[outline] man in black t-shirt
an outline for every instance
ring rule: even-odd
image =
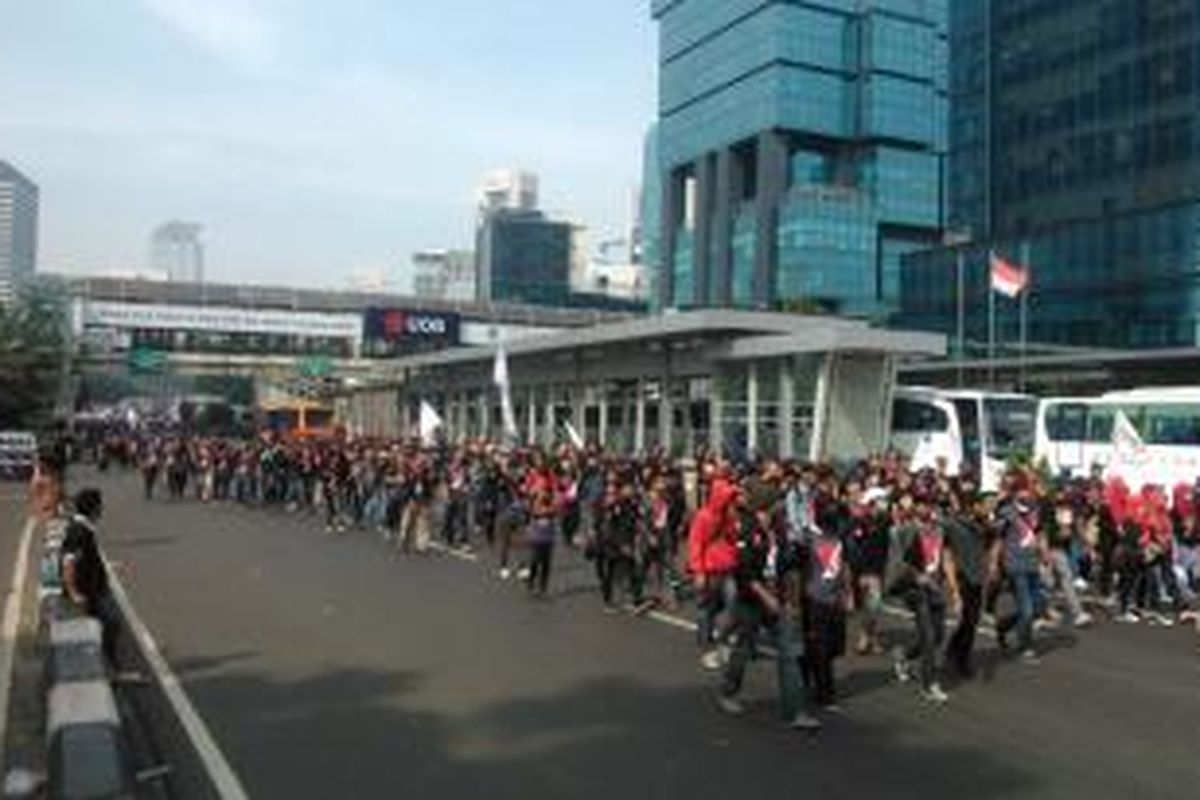
[[[90,488],[79,491],[74,500],[76,513],[68,525],[60,553],[61,572],[64,593],[82,612],[97,619],[102,626],[104,655],[110,664],[115,666],[117,616],[112,604],[107,571],[96,540],[98,532],[97,524],[103,512],[103,502],[100,490]]]
[[[798,597],[784,590],[787,584],[781,572],[782,537],[778,528],[770,524],[769,515],[763,511],[753,516],[753,522],[737,542],[737,561],[734,574],[737,590],[734,611],[734,648],[724,673],[717,703],[727,713],[736,715],[744,712],[744,706],[736,699],[742,687],[746,667],[756,652],[758,638],[764,634],[777,651],[775,660],[780,703],[784,719],[794,729],[812,731],[820,729],[820,721],[804,711],[797,645],[794,639]]]

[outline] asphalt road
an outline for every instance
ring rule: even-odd
[[[845,709],[816,737],[791,732],[776,722],[772,666],[755,664],[746,692],[751,714],[734,720],[718,713],[712,701],[713,677],[698,670],[691,634],[652,620],[603,615],[582,570],[558,575],[556,596],[540,603],[498,579],[487,565],[443,557],[394,558],[366,532],[332,539],[310,518],[272,511],[140,499],[133,475],[98,478],[107,495],[106,544],[138,608],[250,795],[265,798],[691,798],[769,797],[795,793],[814,798],[1192,798],[1200,796],[1200,664],[1194,631],[1109,626],[1052,642],[1039,668],[1001,660],[984,639],[980,680],[955,688],[948,707],[929,708],[907,687],[894,686],[885,660],[849,658],[838,663]]]

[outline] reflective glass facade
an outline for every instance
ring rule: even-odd
[[[660,222],[656,251],[660,302],[666,306],[728,305],[765,308],[807,301],[847,314],[873,314],[898,304],[895,253],[938,242],[944,221],[947,130],[947,0],[655,0],[652,6],[660,31],[660,109],[656,131],[657,207],[645,215]]]
[[[983,250],[988,245],[1015,259],[1027,257],[1034,271],[1029,304],[1030,338],[1037,341],[1081,345],[1148,347],[1197,344],[1200,315],[1196,230],[1200,220],[1200,184],[1198,178],[1197,86],[1200,81],[1200,4],[1189,0],[964,0],[954,4],[951,17],[951,79],[950,216],[952,228],[968,231]],[[924,254],[904,259],[901,321],[948,332],[957,327],[953,301],[947,307],[947,262],[954,254]],[[1001,300],[1001,322],[1013,336],[1016,310]],[[969,316],[980,313],[986,294],[969,302]]]
[[[551,220],[538,211],[502,209],[488,215],[477,232],[478,287],[481,300],[515,302],[549,305],[566,305],[568,301],[572,237],[571,223]]]

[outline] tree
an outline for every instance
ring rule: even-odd
[[[52,422],[60,387],[68,374],[67,365],[69,338],[67,293],[61,284],[45,280],[34,280],[21,285],[13,302],[0,306],[0,429],[38,429],[46,427]]]

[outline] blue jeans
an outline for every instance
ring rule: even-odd
[[[717,630],[717,620],[722,611],[734,608],[736,589],[733,579],[729,575],[708,576],[708,581],[698,599],[698,615],[697,634],[698,644],[703,648],[709,647],[724,638]]]
[[[998,622],[997,629],[1002,636],[1008,633],[1014,626],[1018,629],[1019,648],[1026,651],[1032,647],[1034,618],[1045,607],[1040,574],[1036,571],[1017,571],[1009,574],[1009,583],[1012,589],[1016,605],[1016,611]]]
[[[742,687],[746,667],[753,658],[760,633],[765,633],[768,641],[777,649],[776,670],[781,709],[784,719],[791,719],[799,712],[802,700],[801,676],[799,666],[799,652],[796,645],[795,624],[791,619],[772,618],[756,603],[738,599],[734,608],[734,641],[733,651],[723,677],[721,691],[727,697],[734,697]]]
[[[1195,603],[1197,598],[1193,583],[1200,575],[1200,560],[1197,547],[1185,545],[1176,542],[1173,567],[1178,588],[1184,602],[1190,605]]]

